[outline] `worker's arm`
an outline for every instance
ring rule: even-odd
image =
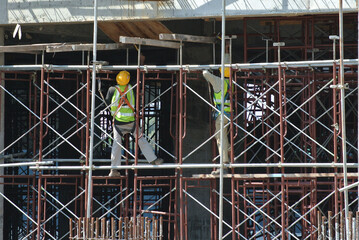
[[[111,105],[112,101],[112,98],[114,93],[116,89],[115,87],[110,87],[107,92],[107,94],[105,100],[107,105]]]
[[[203,73],[204,78],[212,85],[214,92],[219,92],[221,89],[221,78],[216,76],[212,74],[207,70],[204,70]]]

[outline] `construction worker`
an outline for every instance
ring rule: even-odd
[[[228,124],[228,120],[224,115],[223,120],[224,127],[223,132],[223,146],[221,146],[220,135],[219,131],[221,126],[221,119],[219,111],[223,108],[221,98],[222,94],[221,89],[221,78],[216,76],[212,74],[208,71],[204,69],[203,74],[204,78],[212,85],[213,91],[213,101],[215,106],[218,111],[213,111],[213,116],[215,120],[215,132],[219,132],[215,136],[219,153],[221,153],[223,147],[223,164],[229,164],[228,149],[228,126],[225,126]],[[229,90],[229,83],[230,69],[227,67],[225,67],[224,74],[225,79],[224,80],[224,113],[229,119],[231,110],[230,104],[230,100],[228,92]],[[211,175],[217,175],[220,173],[220,169],[218,167],[216,170],[212,171]],[[229,63],[229,55],[227,52],[225,55],[225,64]],[[224,174],[228,173],[228,169],[224,167]]]
[[[116,81],[118,85],[110,87],[108,91],[105,99],[107,104],[110,105],[110,110],[113,117],[114,127],[114,139],[112,147],[111,158],[111,166],[117,166],[121,165],[122,147],[121,149],[123,135],[129,133],[135,133],[135,96],[130,83],[129,85],[130,77],[130,73],[126,71],[120,71],[116,77]],[[146,139],[142,136],[138,140],[138,144],[143,154],[148,162],[154,165],[159,165],[163,163],[163,159],[157,157],[154,152],[152,148]],[[109,176],[113,177],[116,176],[120,176],[119,170],[111,169]],[[143,130],[139,129],[139,133]]]

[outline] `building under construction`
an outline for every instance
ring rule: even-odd
[[[359,239],[358,180],[358,3],[354,0],[281,1],[233,0],[190,1],[186,0],[146,1],[107,0],[103,1],[17,0],[0,0],[0,239],[236,239],[240,240],[289,239]],[[104,100],[109,87],[115,85],[116,73],[123,70],[129,71],[136,98],[136,126],[142,130],[123,136],[123,160],[120,166],[111,166],[111,149],[113,142],[113,118]],[[228,96],[231,112],[229,117],[221,112],[221,127],[217,132],[212,112],[220,112],[213,104],[213,89],[203,76],[204,69],[224,79],[224,74],[219,69],[230,68]],[[145,137],[158,156],[165,160],[161,165],[148,164],[138,146],[139,137]],[[228,136],[230,164],[223,163],[224,153],[218,153],[216,135],[220,135],[220,143]],[[225,45],[229,46],[230,63],[224,61]],[[122,176],[108,177],[110,169],[117,169]],[[218,176],[210,173],[215,169],[220,169]]]

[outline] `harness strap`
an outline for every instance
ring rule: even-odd
[[[124,90],[124,92],[122,92],[120,88],[117,86],[115,86],[117,90],[118,90],[120,94],[120,98],[119,103],[117,108],[119,109],[123,104],[128,105],[134,113],[134,111],[135,111],[133,107],[130,103],[127,98],[127,94],[123,94],[126,93],[128,89],[128,85],[127,84]]]

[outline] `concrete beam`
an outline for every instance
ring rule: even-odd
[[[54,44],[40,44],[22,45],[3,46],[0,46],[0,53],[36,53],[38,54],[43,52],[41,51],[45,51],[47,46],[51,45],[62,44],[60,43],[56,43]]]
[[[93,45],[94,44],[78,44],[56,43],[50,43],[52,44],[46,43],[48,44],[40,44],[20,45],[4,46],[0,46],[0,53],[33,53],[40,54],[44,51],[51,53],[52,52],[59,52],[82,51],[92,51]],[[118,43],[109,44],[97,44],[97,50],[101,51],[102,50],[110,50],[123,49],[127,48],[127,45]]]
[[[182,34],[170,34],[163,33],[159,34],[159,39],[162,40],[182,41],[188,42],[205,43],[216,43],[217,39],[218,38],[212,37],[198,36]]]
[[[62,52],[81,51],[92,51],[93,49],[93,44],[62,44],[64,45],[47,46],[46,48],[46,52]],[[116,43],[112,43],[114,44],[97,44],[97,48],[96,46],[97,51],[108,50],[113,50],[124,49],[128,48],[128,46],[124,44]]]
[[[9,10],[7,4],[8,6],[8,0],[0,0],[0,24],[5,24],[9,23],[8,16],[8,14]],[[1,35],[0,37],[1,39]]]
[[[170,48],[179,49],[181,44],[176,42],[161,41],[161,40],[148,39],[133,37],[120,36],[119,42],[126,44],[133,44],[151,46],[162,47],[166,48]]]
[[[221,18],[221,6],[222,0],[198,0],[194,1],[186,0],[160,1],[136,1],[114,0],[103,0],[98,2],[98,21],[117,21],[147,19],[158,20],[205,18]],[[4,0],[0,0],[0,24],[45,23],[54,23],[93,22],[93,0],[66,1],[60,0],[46,0],[42,1],[34,0],[16,0],[10,1]],[[281,1],[233,0],[227,1],[226,12],[227,17],[265,16],[318,14],[329,13],[338,13],[338,1],[326,0],[289,0]],[[343,8],[345,12],[356,12],[356,0],[347,0],[343,2]]]

